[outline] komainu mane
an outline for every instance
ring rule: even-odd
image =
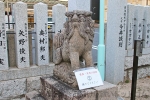
[[[72,12],[66,12],[66,17],[67,15],[68,19],[64,24],[64,28],[62,32],[60,33],[55,34],[54,39],[55,58],[55,62],[54,60],[55,65],[54,72],[54,76],[60,79],[65,82],[74,87],[77,87],[77,83],[75,77],[73,73],[73,71],[82,67],[86,67],[88,67],[93,66],[92,55],[91,51],[92,47],[93,40],[94,36],[94,22],[91,18],[91,14],[93,13],[86,11],[78,11],[76,10]],[[85,63],[85,65],[83,66],[83,60]]]

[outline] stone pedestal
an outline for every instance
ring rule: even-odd
[[[33,91],[31,92],[30,92],[26,94],[26,99],[24,100],[46,100],[40,95],[42,94],[37,93],[39,92]]]
[[[73,89],[67,85],[58,80],[53,77],[48,77],[50,78],[41,78],[42,87],[41,94],[46,100],[117,100],[118,95],[117,91],[117,87],[116,86],[106,82],[105,81],[103,86],[101,86],[89,89],[81,90]]]

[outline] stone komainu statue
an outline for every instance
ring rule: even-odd
[[[55,61],[54,59],[55,66],[54,71],[54,76],[60,79],[65,82],[74,87],[77,87],[77,83],[75,77],[72,71],[80,68],[83,67],[82,61],[85,61],[85,67],[88,67],[93,66],[91,48],[92,50],[92,46],[94,35],[94,22],[91,18],[91,14],[93,13],[86,11],[76,11],[76,10],[72,12],[66,12],[66,17],[67,15],[68,19],[64,24],[64,28],[62,32],[60,33],[55,34],[54,39]]]

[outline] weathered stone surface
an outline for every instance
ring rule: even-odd
[[[53,62],[52,64],[51,64],[48,66],[32,66],[28,68],[20,69],[16,68],[12,68],[8,70],[4,71],[0,71],[0,77],[1,75],[0,80],[1,81],[10,80],[24,78],[33,77],[45,75],[52,75],[54,66]]]
[[[91,10],[90,5],[91,7],[91,1],[89,0],[68,0],[68,11],[79,10],[91,11],[90,8]]]
[[[144,6],[139,5],[135,5],[134,16],[135,20],[133,21],[135,22],[134,31],[135,35],[134,33],[134,40],[142,40],[143,30],[143,25],[144,11]]]
[[[124,77],[124,67],[125,53],[126,29],[126,12],[126,8],[127,0],[108,0],[108,4],[107,23],[106,46],[106,81],[114,84],[118,84],[119,82],[123,81]],[[120,6],[115,6],[118,5]]]
[[[149,39],[150,35],[149,33],[150,31],[150,19],[149,18],[150,14],[149,10],[150,12],[150,7],[149,6],[145,6],[147,7],[144,7],[144,17],[143,24],[144,22],[143,31],[143,39],[146,41],[143,41],[143,46],[144,48],[148,48],[149,50],[146,51],[149,51],[149,52],[142,52],[146,54],[146,53],[149,54],[150,53],[150,38]]]
[[[47,4],[41,3],[42,2],[35,4],[34,7],[34,21],[36,24],[34,29],[37,34],[35,34],[36,36],[35,41],[36,41],[35,43],[36,53],[35,57],[36,55],[36,63],[38,66],[43,65],[48,65],[49,63],[49,52],[48,41],[49,43],[48,38],[48,30],[47,26],[48,20],[47,21],[48,16],[47,11],[48,9]]]
[[[138,68],[137,77],[137,79],[143,78],[149,76],[150,76],[150,66],[145,66]],[[127,73],[125,74],[127,74],[129,79],[132,80],[132,69],[126,70]]]
[[[14,13],[15,30],[16,36],[15,34],[16,52],[16,64],[18,68],[23,68],[28,67],[30,66],[29,53],[28,32],[28,25],[27,10],[27,4],[20,1],[21,2],[17,2],[13,5]]]
[[[65,14],[66,12],[66,6],[65,6],[61,4],[56,4],[58,5],[54,5],[52,8],[53,13],[52,17],[54,17],[52,19],[55,24],[55,30],[54,28],[55,32],[56,33],[57,33],[61,30],[62,32],[63,26],[64,22],[65,24],[66,18]]]
[[[66,6],[59,4],[55,5],[52,7],[53,16],[52,14],[52,20],[55,24],[55,27],[53,29],[55,33],[56,35],[56,33],[60,33],[61,32],[63,28],[63,24],[65,23],[66,19],[65,12],[66,14]],[[53,61],[54,63],[55,55],[54,44],[53,46]],[[54,43],[54,38],[53,40]],[[52,36],[54,37],[54,35]]]
[[[94,89],[97,91],[98,95],[98,99],[96,100],[117,100],[118,94],[118,89],[116,85],[111,84],[107,82],[106,83],[105,81],[103,86],[95,87]]]
[[[40,89],[41,84],[40,79],[41,76],[37,76],[39,77],[33,77],[27,78],[27,92],[35,91],[39,91]]]
[[[133,38],[134,34],[133,35],[134,27],[134,7],[135,9],[134,5],[130,4],[127,4],[127,34],[126,43],[127,55],[125,56],[133,56],[133,52],[134,40]]]
[[[12,69],[12,67],[16,67],[17,65],[16,66],[16,61],[15,46],[15,34],[14,30],[9,30],[8,32],[7,30],[7,35],[8,41],[7,39],[8,43],[8,53],[9,65]],[[29,34],[28,41],[29,39],[29,53],[30,61],[30,65],[33,65],[33,61],[32,56],[33,58],[32,53],[32,42],[31,44],[32,40],[32,34]],[[31,30],[29,30],[28,33],[31,33]]]
[[[134,53],[134,49],[129,49],[124,52],[126,52],[125,56],[126,54],[126,57],[132,57]]]
[[[54,42],[55,58],[54,64],[55,62],[54,75],[57,77],[62,80],[62,81],[67,83],[73,87],[77,87],[77,83],[73,71],[79,68],[81,68],[83,67],[79,64],[82,63],[84,60],[85,62],[85,67],[89,67],[93,66],[92,52],[91,54],[91,52],[94,35],[94,22],[91,18],[92,13],[88,11],[79,11],[75,10],[71,12],[66,12],[66,17],[67,15],[68,19],[64,24],[64,30],[60,33],[55,34],[54,38]]]
[[[9,98],[7,97],[12,98],[16,96],[21,95],[26,93],[26,79],[24,78],[25,79],[20,79],[5,81],[1,81],[0,84],[0,99],[4,100],[2,99],[4,98]]]
[[[41,93],[43,97],[47,100],[95,100],[96,96],[96,91],[94,89],[78,90],[73,89],[67,85],[64,84],[60,82],[52,77],[48,78],[41,78],[42,85],[42,89]]]
[[[8,59],[7,44],[7,38],[5,26],[5,7],[4,2],[0,1],[0,70],[7,70],[8,68]]]
[[[25,100],[24,96],[23,98],[17,98],[11,100]]]
[[[36,91],[33,91],[28,93],[27,92],[25,100],[45,100],[41,95],[41,94]]]
[[[138,62],[138,66],[149,65],[150,65],[150,54],[146,55],[142,55],[141,58],[140,56]],[[133,67],[133,57],[125,57],[125,70]]]

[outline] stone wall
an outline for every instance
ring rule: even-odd
[[[18,97],[23,96],[27,93],[36,90],[34,91],[39,91],[40,89],[41,84],[40,81],[40,77],[44,76],[48,76],[52,75],[53,68],[54,64],[52,63],[46,66],[32,66],[28,68],[21,69],[15,68],[10,68],[9,70],[1,71],[0,72],[0,100],[4,100],[6,99],[10,100],[10,99]]]
[[[138,64],[138,73],[137,78],[139,79],[145,77],[150,76],[150,54],[146,54],[148,55],[141,55],[143,56],[139,57]],[[133,61],[133,57],[126,57],[125,60],[125,79],[129,79],[132,80],[132,75]]]
[[[41,84],[40,81],[40,77],[44,76],[50,76],[53,74],[53,70],[54,64],[52,63],[48,64],[50,65],[40,66],[36,66],[35,64],[35,60],[33,64],[33,56],[35,56],[32,51],[32,48],[33,50],[34,46],[32,46],[32,31],[34,30],[29,30],[29,47],[30,63],[30,67],[26,68],[22,68],[20,69],[16,67],[16,63],[15,46],[15,34],[14,30],[10,30],[6,32],[8,40],[7,39],[8,45],[8,54],[9,66],[10,66],[8,70],[3,71],[2,69],[0,72],[0,100],[12,100],[10,99],[17,100],[25,100],[20,98],[25,96],[26,93],[33,91],[40,91]],[[49,62],[52,62],[52,53],[53,55],[52,48],[52,34],[49,33],[49,50],[50,48],[49,54],[50,58],[51,58]],[[13,99],[14,98],[16,99]]]

